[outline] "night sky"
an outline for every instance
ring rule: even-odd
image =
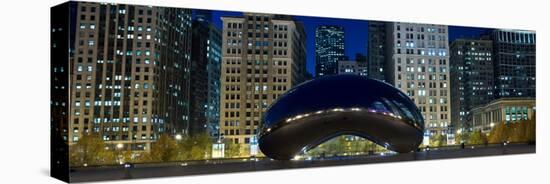
[[[367,56],[368,28],[368,21],[364,20],[345,19],[333,18],[327,18],[303,16],[294,16],[295,20],[304,23],[307,38],[306,42],[307,46],[307,71],[315,76],[314,74],[315,70],[315,30],[317,26],[324,25],[336,25],[343,26],[345,31],[345,53],[349,58],[351,60],[355,60],[355,54],[360,53]],[[449,26],[449,40],[452,41],[458,38],[470,38],[479,36],[479,35],[492,29],[484,28],[464,27],[458,26]],[[218,11],[212,11],[212,21],[218,28],[222,29],[222,22],[220,17],[225,16],[243,16],[242,12]]]

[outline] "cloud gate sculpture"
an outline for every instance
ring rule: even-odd
[[[353,135],[365,138],[390,150],[402,153],[415,150],[422,141],[424,126],[424,121],[419,110],[409,97],[398,89],[384,82],[357,75],[334,75],[308,81],[293,88],[280,97],[269,107],[263,118],[263,124],[258,136],[259,147],[266,156],[279,160],[289,160],[302,151],[311,149],[324,142],[339,135]]]

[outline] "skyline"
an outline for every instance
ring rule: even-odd
[[[532,31],[492,29],[403,22],[385,22],[241,12],[232,12],[178,8],[78,2],[65,3],[65,9],[71,16],[65,20],[57,19],[52,22],[51,109],[52,141],[60,141],[51,147],[57,152],[52,159],[52,167],[92,167],[123,164],[128,172],[134,164],[147,164],[180,161],[196,165],[208,164],[212,158],[216,164],[253,161],[286,160],[338,160],[343,157],[364,159],[373,155],[398,154],[427,154],[430,149],[442,147],[463,150],[468,145],[491,147],[518,143],[530,146],[535,144],[536,101],[535,97],[536,33]],[[371,66],[366,62],[356,62],[361,55],[370,56],[368,62],[378,64]],[[402,123],[411,125],[409,131],[396,131]],[[281,158],[269,150],[285,151]],[[400,136],[412,142],[396,141]],[[466,118],[452,119],[456,113]],[[306,74],[321,73],[314,78]],[[481,41],[487,45],[475,45]],[[487,94],[483,100],[480,94]]]
[[[315,31],[317,26],[326,25],[336,25],[344,27],[345,41],[345,56],[349,57],[349,60],[356,61],[355,54],[358,53],[368,57],[368,22],[373,20],[347,19],[343,18],[332,18],[308,16],[297,16],[291,15],[295,20],[304,24],[306,35],[306,68],[307,72],[315,76]],[[466,27],[468,26],[452,26],[448,25],[449,35],[449,43],[456,39],[465,38],[474,38],[479,36],[488,31],[496,29],[497,28]],[[218,29],[222,30],[222,24],[221,17],[226,16],[242,16],[244,12],[228,11],[208,10],[212,12],[212,22]],[[195,15],[193,11],[193,18]]]

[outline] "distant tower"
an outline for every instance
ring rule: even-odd
[[[315,43],[316,65],[316,77],[320,77],[320,76],[337,74],[338,61],[342,60],[346,60],[344,54],[345,54],[344,47],[344,29],[342,26],[328,25],[317,27],[315,34]]]

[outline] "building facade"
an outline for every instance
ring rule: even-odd
[[[215,137],[219,137],[220,108],[220,97],[221,83],[220,79],[221,71],[221,60],[222,62],[221,47],[222,41],[221,30],[220,30],[212,24],[209,24],[207,45],[207,73],[208,83],[207,98],[206,115],[207,129],[210,136]]]
[[[149,150],[150,145],[163,133],[175,134],[179,133],[186,134],[189,124],[189,77],[191,46],[191,10],[187,9],[128,5],[120,4],[79,2],[77,6],[77,16],[74,40],[75,47],[71,60],[70,90],[69,135],[69,144],[75,144],[81,135],[89,133],[98,134],[109,146],[120,145],[127,150]]]
[[[304,81],[306,75],[305,70],[305,33],[302,26],[287,16],[280,16],[264,14],[245,13],[243,17],[222,17],[223,26],[222,43],[221,86],[220,131],[224,140],[243,145],[246,150],[256,139],[255,135],[259,132],[261,117],[270,104],[286,91],[292,87]],[[254,154],[244,150],[240,153],[245,154]]]
[[[192,27],[193,31],[192,36],[192,47],[191,79],[190,118],[190,126],[189,133],[192,135],[203,133],[207,133],[214,138],[218,138],[219,124],[220,77],[221,51],[221,31],[215,25],[211,23],[211,11],[196,10],[196,15],[197,19],[193,21]]]
[[[533,119],[536,111],[536,102],[535,98],[527,97],[509,97],[507,98],[502,98],[492,101],[486,105],[477,107],[472,110],[473,117],[471,121],[472,126],[474,131],[480,130],[485,133],[490,131],[497,123],[512,123],[527,120]]]
[[[363,76],[367,76],[368,69],[367,62],[353,61],[339,61],[338,64],[338,74],[354,74]]]
[[[495,83],[496,89],[495,94],[497,98],[504,97],[536,97],[536,71],[535,67],[536,63],[536,33],[533,31],[509,30],[495,30],[493,33],[493,51],[494,61]]]
[[[342,26],[328,25],[323,26],[316,27],[315,38],[315,57],[316,77],[327,75],[333,75],[338,73],[337,69],[338,67],[338,61],[345,60],[345,48],[344,29]]]
[[[471,130],[472,125],[467,123],[472,119],[471,109],[475,107],[485,105],[494,99],[494,80],[492,53],[492,48],[493,44],[491,40],[475,39],[457,39],[451,43],[450,50],[451,103],[452,124],[455,129]]]
[[[369,21],[368,26],[368,72],[370,78],[386,81],[387,74],[386,69],[386,65],[388,58],[387,59],[388,53],[388,48],[387,41],[388,43],[387,31],[387,27],[389,23],[377,21]]]
[[[388,42],[390,51],[388,57],[388,73],[391,77],[387,79],[389,83],[400,89],[411,98],[422,112],[425,122],[426,135],[432,135],[436,133],[446,134],[451,121],[450,90],[449,72],[448,37],[448,30],[447,26],[441,25],[423,24],[405,23],[396,22],[390,24],[387,30]]]

